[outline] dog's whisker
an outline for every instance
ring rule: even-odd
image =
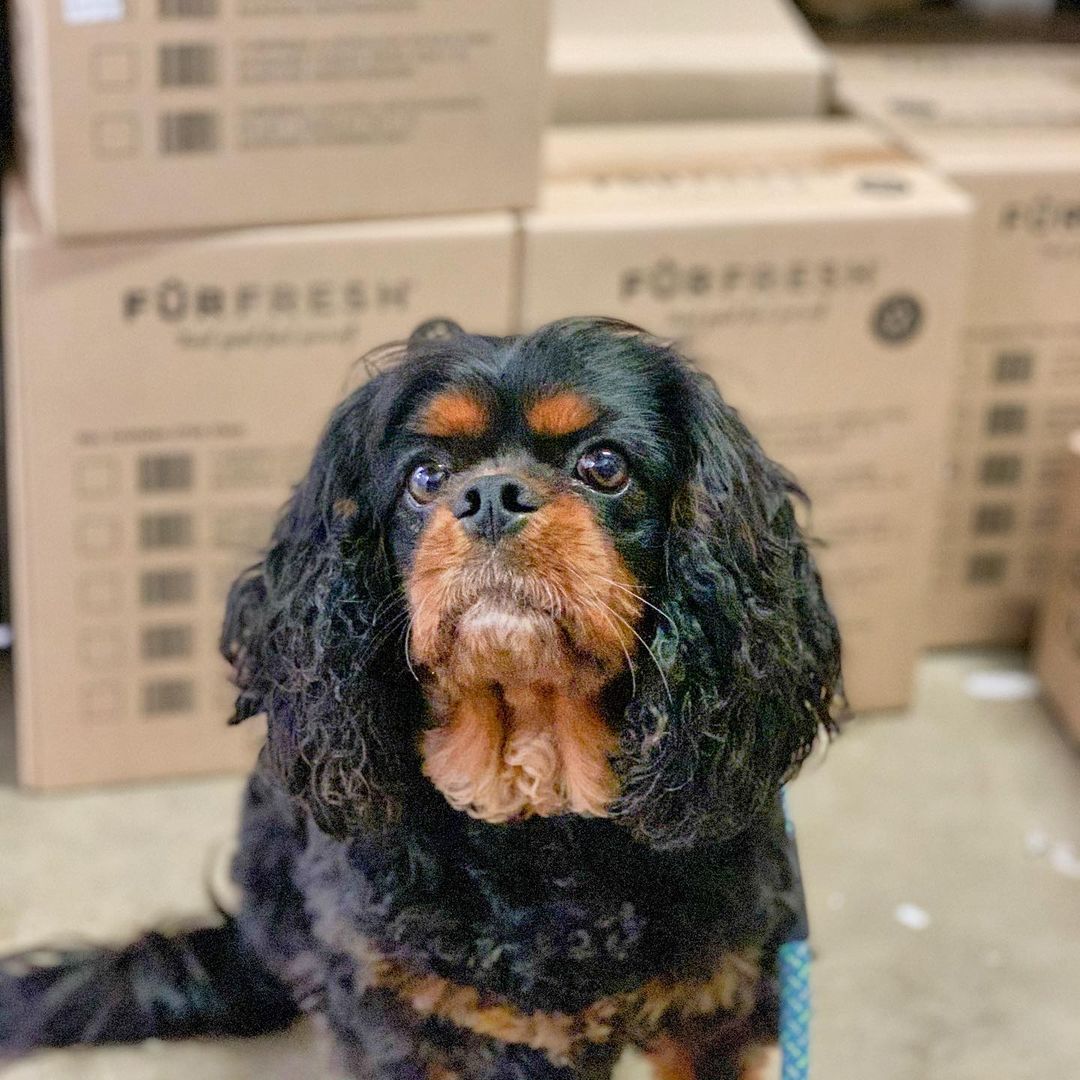
[[[633,696],[637,695],[637,684],[635,668],[629,652],[621,637],[618,644],[626,660],[631,679]],[[615,624],[612,618],[613,613],[609,607],[598,599],[590,601],[594,610],[604,617],[608,623],[614,630]]]
[[[646,641],[632,624],[612,609],[595,590],[587,578],[573,567],[566,568],[579,579],[584,587],[595,601],[605,606],[610,613],[624,625],[639,642],[652,661],[660,678],[669,702],[673,703],[673,698],[666,675],[658,659]]]
[[[597,580],[609,585],[626,593],[645,606],[658,614],[666,620],[675,628],[676,624],[669,614],[648,600],[639,592],[614,580],[595,573],[591,575]]]

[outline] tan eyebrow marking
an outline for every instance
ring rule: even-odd
[[[555,437],[573,434],[595,422],[600,415],[594,405],[578,393],[568,390],[561,390],[542,398],[530,407],[526,417],[529,425],[536,434]]]
[[[421,418],[419,430],[423,434],[435,437],[477,437],[486,434],[490,421],[488,411],[484,404],[472,395],[461,391],[447,391],[430,400]]]

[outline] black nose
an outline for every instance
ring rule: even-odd
[[[532,489],[520,480],[507,474],[484,475],[459,494],[453,505],[453,512],[468,533],[485,538],[494,544],[504,535],[515,532],[523,526],[530,515],[543,505],[543,499]]]

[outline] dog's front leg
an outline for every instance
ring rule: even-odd
[[[391,996],[378,991],[355,993],[348,971],[340,980],[331,975],[323,1018],[334,1040],[336,1064],[345,1080],[441,1080],[430,1070],[430,1059],[425,1060],[414,1018]]]
[[[715,1057],[711,1051],[692,1047],[673,1039],[664,1039],[651,1046],[641,1068],[633,1073],[633,1080],[780,1080],[780,1053],[776,1045],[756,1045],[748,1048],[734,1058],[719,1052]],[[631,1074],[627,1072],[625,1080],[631,1080]]]

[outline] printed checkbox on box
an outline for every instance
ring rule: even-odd
[[[124,91],[136,89],[138,80],[138,55],[134,46],[120,45],[100,45],[91,53],[91,82],[94,89],[105,91]]]
[[[118,462],[114,459],[106,457],[88,457],[76,462],[74,470],[74,486],[76,496],[88,499],[102,499],[117,495],[120,489],[120,470]]]
[[[88,627],[80,631],[78,638],[78,653],[80,661],[86,666],[96,668],[107,668],[122,662],[125,658],[124,633],[119,627]]]
[[[84,721],[95,724],[120,721],[124,719],[125,705],[125,697],[122,685],[113,681],[98,681],[82,685],[80,696],[82,716]]]
[[[122,546],[123,534],[122,522],[118,517],[103,515],[86,515],[77,519],[75,525],[75,546],[80,554],[92,556],[106,556],[117,553]]]
[[[139,151],[141,142],[140,133],[140,120],[138,114],[129,112],[101,114],[94,118],[92,124],[92,148],[96,157],[108,159],[134,157]]]
[[[79,610],[84,613],[94,615],[107,615],[116,613],[122,607],[123,591],[119,573],[110,571],[92,571],[80,575],[76,585],[76,599]]]

